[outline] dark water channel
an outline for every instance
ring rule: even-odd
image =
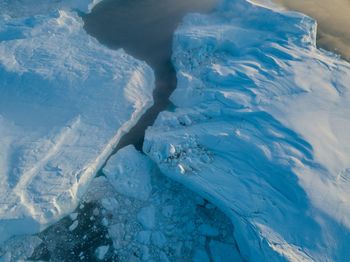
[[[156,88],[154,92],[154,106],[147,111],[132,130],[124,136],[116,147],[115,151],[128,145],[132,144],[141,149],[146,128],[152,125],[158,114],[170,106],[169,96],[177,86],[176,74],[171,62],[173,34],[184,15],[190,12],[207,12],[213,9],[218,0],[104,0],[93,9],[91,13],[84,16],[85,30],[103,44],[113,49],[123,48],[129,54],[138,59],[146,61],[154,70],[156,78]],[[112,242],[108,235],[107,229],[102,226],[103,215],[94,215],[94,211],[102,209],[98,203],[93,202],[88,204],[82,204],[76,211],[79,224],[76,230],[72,231],[69,228],[73,220],[68,216],[38,235],[44,241],[36,250],[30,260],[59,261],[96,261],[95,251],[98,246],[105,245],[112,246]],[[104,261],[118,261],[117,257],[111,251]]]
[[[176,73],[171,62],[173,34],[183,17],[190,12],[210,12],[219,0],[104,0],[93,9],[91,13],[83,16],[86,31],[101,43],[112,49],[123,48],[127,53],[136,58],[145,61],[155,71],[156,85],[154,92],[154,105],[146,112],[135,126],[126,134],[122,138],[114,152],[132,143],[138,150],[142,148],[145,131],[154,121],[160,112],[170,107],[169,97],[176,87]],[[78,216],[79,224],[76,230],[70,232],[69,227],[72,222],[71,218],[67,216],[38,235],[43,242],[35,251],[30,260],[59,261],[96,261],[95,252],[96,248],[102,245],[113,246],[105,227],[101,226],[102,217],[98,216],[91,220],[94,210],[101,209],[98,203],[84,203],[75,211]],[[118,261],[114,254],[109,254],[105,261]]]
[[[130,144],[134,144],[136,148],[141,149],[145,131],[148,126],[152,125],[158,114],[170,105],[169,96],[176,87],[176,74],[171,62],[172,46],[173,34],[184,15],[190,12],[207,12],[213,9],[218,0],[108,0],[104,0],[93,9],[91,13],[83,17],[85,25],[85,29],[88,33],[96,38],[103,44],[113,49],[123,48],[129,54],[138,59],[145,61],[152,67],[155,72],[156,80],[156,87],[154,93],[154,106],[147,111],[133,129],[122,138],[115,151]]]

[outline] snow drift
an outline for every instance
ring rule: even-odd
[[[123,134],[130,129],[153,103],[152,93],[154,86],[154,77],[152,69],[145,64],[127,55],[123,50],[113,51],[103,46],[84,32],[82,21],[75,12],[60,10],[44,15],[12,18],[8,15],[0,16],[0,184],[0,243],[17,234],[36,233],[74,209],[91,179],[107,158]]]
[[[350,131],[350,65],[333,54],[316,48],[316,21],[300,13],[273,10],[242,1],[226,0],[214,14],[206,15],[192,14],[187,16],[175,34],[173,61],[177,70],[178,86],[170,99],[178,108],[173,112],[163,112],[158,118],[154,126],[146,131],[144,150],[158,165],[163,172],[214,202],[231,217],[242,256],[251,261],[347,261],[350,257],[348,245],[350,241]]]

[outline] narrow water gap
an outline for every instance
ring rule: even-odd
[[[234,228],[230,220],[216,207],[190,190],[161,174],[157,168],[150,173],[152,190],[150,198],[142,201],[128,197],[115,191],[104,177],[96,177],[76,211],[37,235],[42,242],[36,248],[30,259],[34,261],[97,261],[99,250],[107,249],[100,261],[145,261],[153,257],[168,257],[172,261],[191,261],[194,256],[210,255],[209,241],[225,246],[238,256],[237,245],[233,232]],[[94,8],[92,12],[84,17],[86,31],[108,47],[115,49],[124,48],[128,54],[145,61],[155,70],[156,84],[154,95],[154,106],[149,109],[132,130],[124,136],[116,148],[115,152],[132,143],[137,149],[141,150],[146,128],[152,125],[158,114],[170,106],[169,96],[177,86],[176,73],[171,62],[173,33],[185,14],[192,11],[206,12],[213,9],[218,0],[105,0]],[[158,225],[152,232],[151,237],[146,238],[142,234],[149,232],[142,228],[138,217],[141,211],[150,207],[154,208]]]
[[[96,261],[96,251],[101,247],[109,247],[102,261],[140,261],[134,259],[144,256],[144,252],[164,254],[152,248],[146,252],[134,243],[138,241],[132,241],[131,237],[141,230],[137,220],[139,210],[160,201],[165,200],[165,204],[157,211],[164,225],[172,226],[169,222],[169,215],[179,220],[182,224],[173,228],[165,228],[174,239],[167,251],[167,255],[175,255],[180,249],[180,255],[186,255],[182,261],[189,261],[193,249],[199,246],[201,251],[205,250],[210,255],[209,239],[225,243],[238,248],[236,241],[233,237],[233,230],[231,222],[214,206],[179,184],[162,175],[159,171],[152,174],[153,184],[152,199],[145,201],[134,200],[117,193],[112,189],[107,188],[111,186],[102,180],[95,179],[85,199],[74,213],[39,234],[40,239],[44,242],[35,250],[31,260],[60,261]],[[104,0],[93,9],[91,13],[83,17],[86,31],[97,39],[103,44],[113,49],[123,48],[129,54],[138,59],[146,61],[155,71],[156,81],[156,87],[154,93],[154,106],[147,111],[132,130],[124,136],[116,147],[115,152],[132,143],[137,149],[141,150],[146,128],[152,124],[160,112],[168,108],[171,104],[169,100],[170,95],[176,87],[176,73],[171,62],[173,33],[184,15],[189,12],[206,12],[212,10],[218,0]],[[210,229],[214,228],[219,230],[213,237],[204,237],[197,234],[204,225]],[[174,245],[182,240],[175,237],[194,235],[191,241],[186,240],[183,249]],[[190,232],[179,234],[170,232],[179,229],[186,229]],[[110,209],[112,204],[119,208]]]
[[[132,144],[141,151],[145,132],[148,126],[152,125],[159,113],[171,105],[169,97],[176,87],[176,73],[171,62],[173,34],[183,17],[190,12],[209,12],[214,8],[218,1],[216,0],[142,0],[104,0],[93,9],[91,13],[84,16],[85,30],[94,37],[101,43],[112,49],[117,49],[122,48],[129,54],[137,59],[145,61],[151,66],[155,73],[156,81],[156,85],[154,93],[154,105],[144,114],[136,125],[126,134],[122,138],[116,148],[114,153],[127,145]]]

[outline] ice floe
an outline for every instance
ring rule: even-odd
[[[243,1],[227,0],[211,15],[192,14],[187,16],[175,34],[173,61],[177,71],[178,86],[171,99],[177,108],[174,112],[162,112],[153,127],[147,129],[144,150],[157,164],[162,172],[212,201],[230,216],[236,229],[235,236],[244,258],[251,261],[346,261],[350,256],[348,245],[350,241],[350,131],[350,64],[335,55],[316,48],[316,21],[300,13],[269,9]]]
[[[129,56],[123,50],[113,51],[101,45],[84,31],[82,19],[73,11],[59,9],[42,15],[13,18],[7,15],[0,17],[0,175],[0,244],[13,235],[36,233],[75,209],[92,178],[110,154],[123,134],[127,132],[153,103],[154,71],[144,63]]]

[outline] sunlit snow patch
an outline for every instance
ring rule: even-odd
[[[130,57],[123,50],[115,51],[107,49],[85,33],[81,19],[74,12],[62,11],[52,11],[49,15],[39,15],[27,18],[13,19],[4,15],[0,19],[0,189],[0,243],[15,234],[35,233],[74,209],[90,180],[106,159],[123,134],[130,129],[153,102],[152,95],[154,84],[153,71],[144,63]]]

